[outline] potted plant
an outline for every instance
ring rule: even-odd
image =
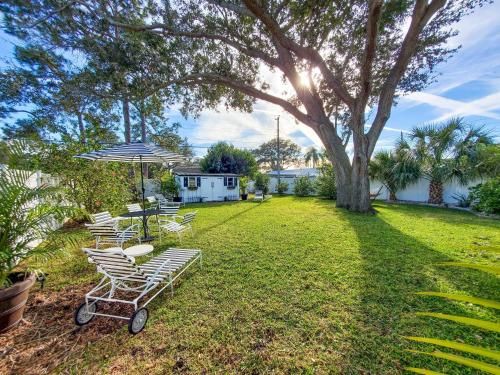
[[[176,180],[175,181],[175,177],[172,173],[168,172],[163,176],[162,177],[162,190],[166,196],[168,196],[172,197],[174,202],[181,202],[183,198],[179,196],[180,186]]]
[[[0,169],[0,332],[4,332],[15,326],[22,318],[29,291],[36,279],[34,272],[27,269],[22,263],[29,258],[47,256],[61,249],[53,240],[45,240],[42,245],[36,246],[41,239],[45,239],[53,230],[55,220],[62,220],[69,209],[51,203],[55,196],[56,188],[45,186],[30,188],[27,184],[33,172],[9,169]]]
[[[250,179],[246,176],[242,177],[241,176],[239,183],[240,187],[241,199],[245,201],[246,200],[248,199],[248,195],[246,190],[248,186],[249,180]]]

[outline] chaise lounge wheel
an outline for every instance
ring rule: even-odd
[[[82,303],[75,312],[75,323],[80,326],[86,325],[87,324],[95,317],[94,313],[96,312],[97,308],[97,304],[95,301],[94,303],[87,305],[86,303]]]
[[[129,321],[128,328],[130,333],[132,334],[136,334],[142,331],[144,328],[148,319],[148,310],[145,308],[141,308],[139,309],[133,313]]]

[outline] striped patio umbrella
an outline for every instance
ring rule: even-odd
[[[182,162],[186,160],[185,157],[179,154],[167,151],[160,147],[152,144],[147,144],[140,142],[135,142],[115,146],[115,147],[95,151],[78,155],[74,157],[95,161],[109,161],[135,163],[141,163],[141,183],[142,191],[143,213],[143,220],[146,237],[147,236],[147,232],[145,206],[145,193],[143,169],[143,163],[171,163]]]

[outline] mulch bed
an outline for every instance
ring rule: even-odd
[[[66,361],[74,354],[79,355],[85,347],[96,341],[100,340],[122,328],[127,324],[124,320],[95,317],[88,325],[81,327],[75,325],[73,315],[78,305],[82,303],[85,293],[91,289],[90,285],[71,286],[60,291],[40,290],[38,283],[32,289],[25,312],[23,321],[15,328],[5,333],[0,335],[0,374],[44,374],[49,373]],[[99,312],[128,315],[132,313],[131,307],[114,305],[112,309],[100,303]]]

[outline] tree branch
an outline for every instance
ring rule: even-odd
[[[366,27],[367,34],[366,39],[365,48],[360,71],[361,85],[359,94],[357,99],[359,107],[365,109],[369,96],[371,92],[372,72],[373,61],[375,57],[378,31],[378,26],[381,14],[382,4],[382,0],[372,0],[370,4]]]
[[[301,58],[308,60],[317,65],[325,79],[325,81],[336,94],[348,107],[353,108],[354,100],[342,84],[332,72],[329,68],[324,60],[318,52],[311,48],[303,47],[285,35],[280,28],[279,24],[273,19],[255,2],[251,0],[243,0],[246,6],[266,27],[271,34],[281,46],[295,53]]]
[[[273,103],[281,107],[292,115],[298,120],[314,129],[319,126],[319,123],[314,119],[301,111],[291,103],[281,98],[271,95],[243,82],[234,80],[227,77],[209,73],[201,73],[197,74],[188,75],[178,80],[170,82],[170,84],[174,83],[183,84],[194,84],[198,85],[206,83],[219,84],[236,90],[252,97]]]
[[[161,34],[176,37],[184,37],[196,39],[218,40],[234,48],[247,56],[260,59],[270,65],[277,66],[278,60],[257,49],[245,46],[232,40],[226,36],[201,32],[189,32],[177,30],[165,24],[159,23],[148,25],[132,25],[119,22],[112,19],[107,19],[112,25],[133,31],[161,31]]]
[[[417,0],[413,11],[411,24],[401,46],[398,56],[394,65],[391,70],[387,79],[382,87],[376,116],[367,135],[369,143],[368,150],[369,157],[373,152],[376,142],[380,135],[390,115],[396,88],[406,69],[416,49],[418,42],[418,37],[431,18],[442,8],[446,5],[446,0],[433,0],[428,6],[426,0]]]

